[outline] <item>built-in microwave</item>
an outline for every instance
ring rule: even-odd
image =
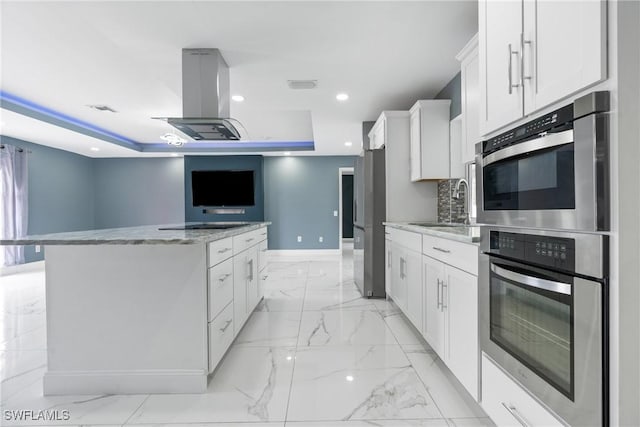
[[[591,231],[609,231],[609,127],[608,122],[609,92],[593,92],[561,108],[478,144],[476,148],[476,173],[478,189],[478,223],[509,226]]]

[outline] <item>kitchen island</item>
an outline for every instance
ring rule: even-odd
[[[52,234],[0,241],[2,245],[45,245],[45,256],[48,369],[43,382],[44,394],[198,393],[206,390],[208,374],[213,371],[263,296],[260,273],[266,265],[267,223],[250,223],[220,224],[223,228],[178,229],[186,225],[148,226]]]

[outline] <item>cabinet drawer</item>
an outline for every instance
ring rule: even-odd
[[[477,276],[478,274],[478,246],[436,237],[424,234],[422,242],[422,253],[436,259]]]
[[[229,258],[233,255],[233,243],[232,238],[227,238],[208,243],[208,267],[211,267]]]
[[[234,338],[233,309],[233,303],[229,303],[224,309],[215,319],[208,324],[209,354],[209,372],[212,372],[220,361],[228,348],[231,344]]]
[[[539,403],[483,354],[482,361],[482,406],[485,411],[498,426],[512,426],[516,425],[539,426],[562,426],[563,424],[558,420]]]
[[[234,255],[243,251],[250,247],[255,245],[266,238],[266,229],[265,227],[255,230],[239,235],[233,237],[233,251]]]
[[[210,321],[216,317],[233,299],[233,259],[227,259],[227,260],[213,267],[208,270],[208,320]]]
[[[420,252],[422,248],[422,235],[419,233],[412,232],[399,229],[394,229],[392,238],[393,242],[399,244],[399,245],[416,252]]]
[[[261,272],[264,270],[267,264],[267,253],[268,247],[267,240],[264,240],[259,243],[258,262],[258,271]]]

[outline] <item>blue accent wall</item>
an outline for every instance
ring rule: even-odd
[[[339,167],[354,167],[355,158],[351,156],[288,156],[286,157],[265,157],[264,162],[265,198],[265,220],[273,222],[269,229],[269,249],[281,250],[288,249],[339,249],[339,217],[332,214],[339,209]],[[302,242],[298,243],[296,238],[302,235]],[[319,236],[323,236],[323,243],[319,242]]]
[[[229,156],[185,156],[184,161],[184,201],[185,221],[189,222],[216,221],[264,221],[264,210],[263,158],[264,157],[257,155],[235,156]],[[207,214],[203,213],[203,207],[194,207],[192,202],[191,181],[191,172],[195,170],[253,170],[255,175],[254,190],[254,194],[255,206],[243,207],[245,214]]]
[[[185,215],[184,202],[185,198],[184,175],[184,163],[182,158],[108,158],[95,160],[95,193],[96,197],[95,228],[109,228],[184,222]]]
[[[435,99],[451,99],[450,110],[450,120],[461,114],[461,74],[459,71],[435,97]]]
[[[28,234],[39,234],[85,230],[94,228],[95,203],[94,196],[94,160],[80,155],[0,135],[0,142],[17,146],[29,151],[28,157],[29,205]],[[25,251],[26,262],[38,261],[44,259],[44,249],[39,253],[35,252],[35,246],[26,246]]]

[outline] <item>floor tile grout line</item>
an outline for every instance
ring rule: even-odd
[[[146,396],[140,404],[129,416],[122,425],[127,425],[128,423],[134,415],[138,412],[151,396],[152,395],[148,394]]]

